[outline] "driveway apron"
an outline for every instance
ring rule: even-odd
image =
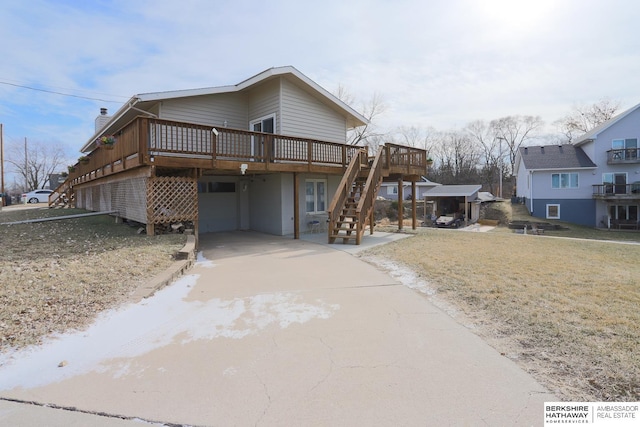
[[[527,374],[417,292],[397,282],[386,273],[348,253],[310,242],[246,232],[201,235],[198,261],[185,277],[137,304],[131,304],[102,315],[88,330],[63,336],[43,346],[0,359],[0,397],[164,423],[213,426],[240,425],[276,426],[285,425],[341,426],[369,425],[542,425],[543,402],[557,400]]]

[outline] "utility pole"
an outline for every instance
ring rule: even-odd
[[[0,207],[4,206],[6,197],[5,192],[5,187],[4,160],[3,125],[4,124],[0,123],[0,195],[1,193],[0,200],[1,202]]]
[[[502,146],[502,141],[507,139],[503,137],[496,137],[499,141],[499,195],[502,200],[503,196],[503,180],[502,173],[503,167]]]
[[[25,136],[24,140],[24,144],[25,162],[25,190],[23,191],[27,192],[30,191],[28,181],[28,156],[27,143],[27,139]]]

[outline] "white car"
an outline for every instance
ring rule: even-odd
[[[49,195],[54,191],[47,189],[37,189],[39,190],[34,190],[30,192],[22,194],[21,200],[25,203],[48,203],[49,199]]]

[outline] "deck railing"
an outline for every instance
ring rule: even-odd
[[[361,171],[368,166],[367,151],[361,148],[360,147],[359,155],[352,158],[338,186],[327,211],[328,215],[328,225],[329,243],[333,243],[334,239],[332,236],[342,209],[356,179]]]
[[[607,163],[610,164],[640,163],[640,148],[629,148],[627,149],[614,149],[607,151]]]
[[[346,168],[353,157],[359,154],[361,147],[312,139],[227,128],[214,128],[210,126],[142,117],[138,117],[115,133],[116,142],[113,147],[98,146],[86,156],[89,160],[76,163],[74,170],[69,172],[68,184],[75,185],[138,166],[153,165],[158,157],[171,158],[172,167],[214,167],[216,161],[258,162],[268,164],[293,164],[314,166]],[[426,173],[426,151],[392,144],[386,144],[382,149],[382,168],[391,173],[414,175]],[[193,161],[200,161],[199,165],[194,166]]]
[[[68,174],[73,185],[126,169],[142,165],[151,165],[158,156],[189,159],[229,160],[236,161],[305,164],[309,165],[346,167],[353,156],[357,154],[361,148],[344,144],[280,135],[226,128],[215,128],[196,124],[138,117],[115,134],[116,142],[111,149],[103,146],[97,147],[87,155],[88,161],[75,164],[75,170]],[[184,160],[185,167],[189,167],[188,160]]]
[[[386,143],[382,149],[382,156],[381,160],[383,168],[391,171],[394,173],[400,173],[409,175],[422,174],[426,174],[427,164],[427,154],[425,150],[421,149],[393,144]]]
[[[640,198],[640,183],[634,183],[632,184],[607,184],[593,185],[593,196],[604,197],[633,196],[631,197],[635,198]]]
[[[382,161],[381,161],[384,151],[379,151],[374,159],[359,201],[356,210],[356,214],[358,218],[358,233],[356,241],[356,244],[359,244],[365,230],[365,225],[367,222],[367,218],[369,218],[370,233],[372,234],[374,225],[373,224],[372,212],[380,184],[382,181]]]

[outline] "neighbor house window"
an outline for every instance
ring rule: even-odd
[[[391,186],[387,186],[387,194],[390,195],[397,195],[398,193],[398,189],[397,185],[393,185]]]
[[[558,204],[547,204],[546,207],[546,218],[549,219],[560,219],[560,205]]]
[[[313,179],[311,180],[306,180],[305,184],[306,198],[306,209],[307,213],[321,213],[326,211],[326,191],[327,181],[320,179]]]
[[[638,155],[638,138],[628,138],[626,139],[615,139],[612,141],[613,157],[614,160],[621,160],[636,159]]]
[[[574,188],[578,188],[578,173],[553,173],[552,176],[552,188],[557,189]]]
[[[609,209],[609,214],[612,219],[621,220],[629,220],[638,221],[638,205],[612,205]]]

